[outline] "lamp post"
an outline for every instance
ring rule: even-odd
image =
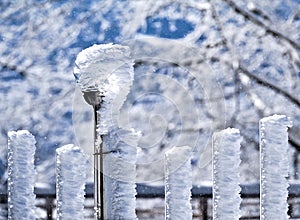
[[[95,216],[95,220],[104,220],[104,189],[103,160],[103,142],[98,140],[98,138],[102,139],[102,136],[99,137],[97,131],[97,127],[100,122],[100,118],[98,117],[98,113],[97,113],[101,107],[102,98],[103,98],[98,90],[91,90],[87,91],[83,91],[83,96],[86,102],[93,107],[94,119],[94,153],[93,157],[94,161],[94,202]]]
[[[120,45],[108,44],[103,44],[99,45],[94,45],[82,51],[78,54],[75,62],[74,75],[80,87],[84,98],[87,103],[93,107],[94,117],[94,198],[95,219],[98,220],[116,218],[119,214],[116,205],[113,210],[112,206],[114,199],[119,200],[123,200],[114,196],[114,189],[111,182],[118,184],[118,176],[110,176],[111,172],[117,171],[120,167],[114,167],[113,159],[118,158],[118,154],[113,154],[115,147],[121,147],[117,144],[112,144],[114,140],[117,142],[116,136],[112,133],[120,128],[116,122],[116,118],[126,98],[132,84],[134,75],[133,68],[133,60],[132,60],[129,47]],[[122,145],[122,150],[127,147]]]

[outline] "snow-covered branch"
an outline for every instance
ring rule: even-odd
[[[239,71],[240,69],[241,73],[246,75],[252,80],[253,80],[260,85],[261,85],[268,88],[273,90],[277,93],[282,95],[288,99],[290,101],[296,105],[300,108],[300,100],[296,97],[278,86],[265,80],[258,76],[250,72],[247,68],[240,64],[239,67]]]
[[[300,50],[300,44],[299,44],[295,41],[284,34],[265,24],[261,21],[255,18],[256,17],[252,15],[248,12],[244,10],[235,3],[234,1],[230,0],[222,0],[225,2],[231,7],[238,13],[245,17],[245,18],[249,20],[255,24],[265,29],[267,34],[268,33],[270,34],[274,37],[282,39],[289,43],[289,44],[295,48],[295,49]]]

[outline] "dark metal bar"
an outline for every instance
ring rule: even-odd
[[[142,184],[137,184],[137,198],[164,198],[164,186],[153,186]],[[260,193],[259,188],[259,183],[252,184],[244,184],[240,185],[241,187],[241,198],[259,198]],[[208,198],[212,198],[212,190],[211,186],[193,186],[192,191],[192,198],[201,198],[205,197]],[[56,198],[55,189],[55,183],[46,188],[35,187],[34,192],[38,197],[39,195],[43,197]],[[300,198],[300,184],[290,184],[288,188],[289,193],[289,197],[293,198],[294,197]],[[87,199],[93,197],[94,193],[93,191],[94,185],[93,183],[88,183],[85,190]],[[7,199],[7,191],[3,190],[2,192],[0,189],[0,199]]]
[[[137,184],[137,198],[164,198],[164,186],[153,186],[142,184]],[[259,198],[260,193],[259,188],[259,183],[252,184],[241,184],[241,198]],[[208,198],[212,198],[212,186],[193,186],[192,191],[192,198],[202,198],[204,197]],[[43,197],[56,198],[55,189],[55,184],[50,185],[46,188],[35,187],[34,192],[38,197],[39,195]],[[294,197],[300,198],[300,184],[291,183],[288,188],[289,193],[289,197],[293,198]],[[93,183],[87,183],[85,190],[87,199],[93,197],[94,193],[93,191],[94,185]],[[0,190],[0,199],[7,199],[7,191],[3,190]]]
[[[45,206],[47,214],[47,220],[52,220],[53,218],[52,219],[53,205],[53,198],[49,197],[44,198],[46,199]]]
[[[94,104],[94,207],[96,212],[95,213],[95,220],[104,220],[104,185],[103,164],[103,142],[101,142],[100,146],[96,145],[98,144],[98,138],[97,128],[97,124],[98,126],[100,120],[98,117],[98,113],[97,113],[100,108],[100,104],[96,104],[95,106]],[[101,210],[100,212],[98,211]]]
[[[208,220],[207,211],[208,207],[207,200],[209,198],[203,198],[205,197],[199,199],[200,213],[200,219],[203,220]]]

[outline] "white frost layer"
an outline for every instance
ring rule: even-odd
[[[104,211],[105,219],[136,219],[136,215],[135,211],[136,205],[136,167],[137,147],[137,143],[140,135],[131,130],[118,129],[110,131],[103,139],[104,157],[104,169],[105,209]]]
[[[56,185],[57,207],[57,219],[84,219],[84,201],[85,189],[86,177],[87,161],[81,149],[80,148],[70,144],[59,148],[56,151]]]
[[[99,130],[102,134],[106,134],[111,126],[116,123],[119,112],[128,94],[133,81],[134,76],[133,65],[134,63],[131,57],[129,47],[125,46],[109,44],[103,44],[101,45],[94,45],[86,49],[79,53],[75,62],[74,74],[83,92],[94,91],[98,91],[103,98],[99,112],[100,116]]]
[[[98,89],[104,88],[104,86],[112,73],[125,63],[131,63],[129,48],[121,45],[105,44],[98,45],[94,44],[94,45],[80,52],[76,58],[75,63],[74,74],[78,81],[83,91],[88,91]]]
[[[289,168],[288,155],[288,134],[287,129],[293,125],[290,119],[284,115],[272,115],[274,116],[267,117],[260,120],[260,145],[261,167],[261,219],[267,220],[280,219],[288,219],[289,217],[287,213],[288,207],[287,199],[288,195],[288,182],[287,180]]]
[[[12,131],[8,132],[8,219],[35,219],[35,196],[34,191],[35,179],[36,175],[34,163],[34,156],[36,148],[35,145],[36,142],[34,136],[29,132],[25,130],[21,130],[19,131]]]
[[[180,147],[174,147],[165,153],[165,198],[166,206],[165,210],[166,214],[166,219],[176,220],[187,219],[185,220],[192,219],[192,209],[190,201],[191,199],[192,177],[191,154],[191,148],[188,146],[184,146]]]
[[[240,133],[238,129],[231,128],[227,128],[227,129],[214,133],[213,138],[213,219],[217,220],[230,219],[239,219],[240,215],[240,204],[241,202],[239,181],[240,177],[239,166],[241,161],[240,158],[240,144],[242,140]]]

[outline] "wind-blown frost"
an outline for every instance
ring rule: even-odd
[[[287,198],[288,196],[288,184],[287,179],[289,170],[288,153],[288,136],[287,129],[292,126],[291,120],[287,117],[283,115],[272,115],[274,116],[267,117],[260,120],[260,143],[261,165],[261,219],[267,220],[280,219],[289,219],[287,212],[288,208]]]
[[[181,147],[175,147],[169,150],[165,154],[165,185],[166,219],[176,220],[187,219],[185,220],[192,219],[192,209],[190,201],[191,199],[192,177],[191,154],[191,147],[187,146]]]
[[[105,88],[105,84],[109,83],[108,79],[111,75],[115,71],[125,63],[128,63],[130,55],[129,48],[119,45],[108,44],[96,45],[96,44],[79,53],[75,62],[74,74],[78,81],[83,91],[87,91],[97,89],[104,92]]]
[[[35,178],[36,173],[34,163],[34,156],[36,148],[35,146],[36,142],[34,136],[26,130],[22,130],[18,131],[12,131],[8,132],[8,218],[13,220],[18,219],[35,219],[35,196],[34,192]]]
[[[86,49],[79,53],[75,62],[74,74],[80,86],[83,93],[97,91],[102,98],[103,98],[99,112],[101,123],[98,124],[98,129],[101,134],[105,134],[110,130],[109,128],[116,122],[116,118],[119,114],[119,112],[126,98],[132,84],[134,75],[133,68],[133,61],[131,57],[129,47],[125,46],[109,44],[104,44],[100,45],[94,45]]]
[[[71,145],[66,145],[56,150],[56,180],[57,212],[57,219],[84,219],[84,202],[86,175],[87,162],[85,157],[80,148],[70,144]]]
[[[136,207],[136,186],[135,182],[136,178],[136,169],[137,143],[140,135],[131,130],[119,129],[117,130],[113,130],[103,137],[104,149],[104,180],[105,196],[104,194],[105,202],[104,208],[105,219],[136,219],[135,209]]]
[[[240,144],[242,140],[240,133],[238,129],[228,128],[222,131],[214,133],[213,138],[213,219],[217,220],[230,219],[239,219],[240,215],[240,202],[241,204],[239,180],[240,179],[239,166],[241,161],[240,158]]]

